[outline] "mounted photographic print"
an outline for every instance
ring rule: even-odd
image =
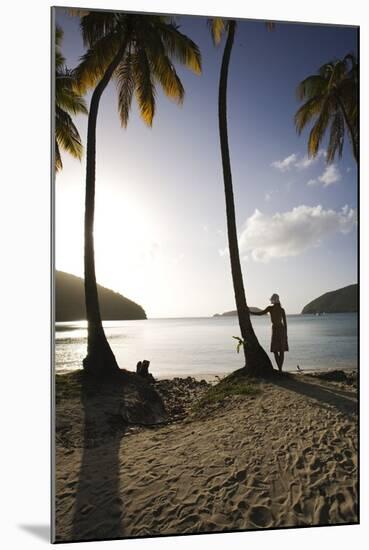
[[[359,156],[358,107],[358,27],[339,25],[125,12],[58,7],[52,9],[53,281],[52,542],[63,542],[353,524],[358,523],[358,163]]]

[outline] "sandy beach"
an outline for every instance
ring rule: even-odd
[[[56,540],[61,541],[225,531],[281,527],[357,523],[357,386],[355,373],[333,376],[334,381],[297,373],[274,377],[270,380],[248,383],[245,392],[214,395],[214,388],[207,383],[189,379],[159,382],[155,385],[163,397],[170,419],[161,426],[144,427],[122,422],[116,395],[101,400],[96,397],[81,400],[77,383],[74,388],[57,380],[56,426]]]

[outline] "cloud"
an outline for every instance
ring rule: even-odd
[[[282,160],[272,162],[271,166],[283,172],[295,168],[302,170],[308,168],[315,163],[322,157],[326,157],[326,150],[320,150],[316,156],[309,158],[307,154],[302,157],[301,158],[298,154],[294,153]]]
[[[324,187],[328,186],[340,180],[341,179],[341,175],[336,165],[335,164],[331,164],[326,167],[326,168],[323,173],[318,179],[321,183],[322,182]]]
[[[280,161],[275,161],[270,165],[278,169],[283,172],[288,170],[293,166],[294,166],[297,160],[297,154],[294,153]]]
[[[275,258],[297,256],[310,248],[319,246],[324,238],[339,233],[345,234],[349,233],[357,222],[357,211],[345,205],[341,210],[325,209],[320,205],[313,207],[302,205],[283,213],[277,213],[271,216],[264,214],[256,209],[251,217],[247,220],[239,238],[240,251],[242,256],[250,254],[254,261],[261,262],[267,262]]]
[[[321,157],[326,157],[326,151],[324,150],[320,150],[315,157],[311,157],[309,158],[307,154],[299,160],[296,161],[295,166],[296,168],[301,169],[306,169],[317,162]]]
[[[298,160],[295,164],[295,168],[296,167],[300,169],[304,169],[308,168],[317,161],[317,158],[309,158],[306,154],[302,159]]]
[[[308,186],[318,185],[319,183],[323,183],[323,187],[327,187],[332,184],[338,182],[341,178],[341,174],[339,170],[335,164],[331,164],[326,167],[322,175],[315,179],[310,179],[307,183]]]

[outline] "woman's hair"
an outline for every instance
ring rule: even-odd
[[[279,295],[275,293],[270,297],[270,301],[274,304],[280,304],[280,302]]]

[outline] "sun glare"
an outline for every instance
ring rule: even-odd
[[[157,285],[161,285],[164,279],[165,265],[162,248],[158,243],[163,242],[162,225],[137,194],[136,197],[111,183],[97,189],[94,233],[95,247],[96,275],[99,283],[125,295],[131,299],[146,305],[151,303],[152,297],[159,292]],[[56,215],[56,268],[83,277],[83,193],[74,187],[66,190],[57,197],[57,209],[68,213],[68,218]],[[161,258],[160,266],[157,260],[160,254]],[[130,189],[134,187],[130,182]]]

